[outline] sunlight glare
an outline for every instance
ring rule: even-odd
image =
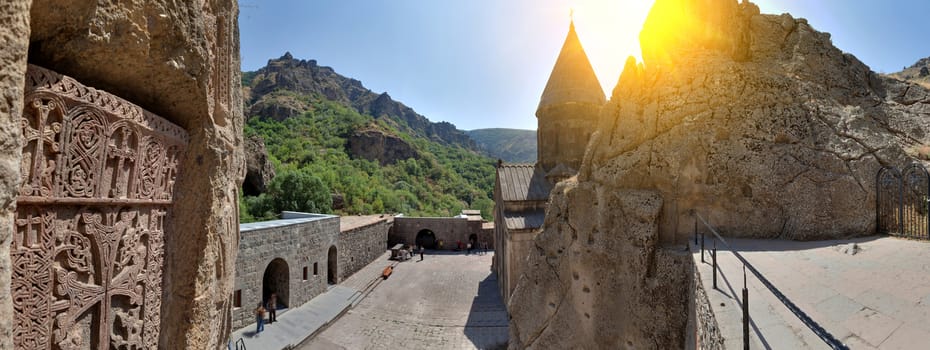
[[[639,34],[653,1],[631,0],[612,1],[608,0],[569,0],[569,6],[565,7],[565,15],[572,15],[579,38],[605,92],[609,96],[619,77],[627,57],[632,56],[641,59],[639,40]],[[563,17],[562,22],[555,24],[567,28],[567,17]]]

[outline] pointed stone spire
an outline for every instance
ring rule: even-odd
[[[569,172],[564,169],[580,169],[586,146],[593,130],[597,124],[600,109],[606,102],[605,95],[576,33],[573,21],[571,21],[569,31],[541,98],[536,114],[538,123],[537,134],[537,165],[548,171],[561,164],[557,177],[561,178]]]
[[[539,111],[547,107],[564,103],[575,103],[580,102],[601,105],[606,101],[604,93],[577,35],[573,21],[571,21],[569,31],[541,98],[537,111],[538,116]]]

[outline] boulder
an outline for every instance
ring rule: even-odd
[[[404,160],[410,158],[419,159],[419,154],[409,143],[397,136],[374,128],[366,128],[355,132],[348,138],[347,145],[347,149],[353,157],[365,159],[378,162],[382,165],[394,164],[399,160]]]
[[[242,187],[244,195],[256,196],[262,193],[266,192],[268,185],[275,176],[274,168],[268,158],[268,154],[263,140],[260,136],[254,135],[246,138],[244,143],[246,164],[246,174]]]

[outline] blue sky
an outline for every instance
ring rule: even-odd
[[[382,0],[240,0],[240,23],[242,70],[256,70],[288,50],[299,59],[315,59],[322,65],[333,67],[340,74],[357,79],[374,92],[385,92],[434,121],[448,121],[465,130],[498,127],[536,129],[535,109],[568,28],[569,12],[573,8],[577,31],[605,91],[612,91],[627,55],[639,56],[637,34],[652,2],[639,0]],[[787,13],[805,18],[818,30],[830,32],[835,46],[854,55],[878,72],[892,72],[930,55],[930,0],[891,1],[841,0],[756,0],[763,13]]]

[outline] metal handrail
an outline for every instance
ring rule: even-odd
[[[750,263],[737,251],[730,246],[722,236],[698,213],[694,212],[696,217],[723,245],[727,247],[732,254],[743,264],[744,272],[744,301],[748,297],[745,285],[745,270],[747,269],[780,301],[813,332],[832,349],[841,350],[849,350],[848,346],[838,340],[815,321],[796,305],[792,302],[770,282]],[[716,280],[716,242],[712,257],[714,260],[714,277]],[[744,305],[744,315],[748,316],[747,312],[748,306]],[[748,325],[748,319],[744,319],[744,330]],[[746,349],[748,349],[748,339],[744,339]],[[702,234],[702,258],[704,243]],[[696,226],[695,222],[695,236],[697,233]]]

